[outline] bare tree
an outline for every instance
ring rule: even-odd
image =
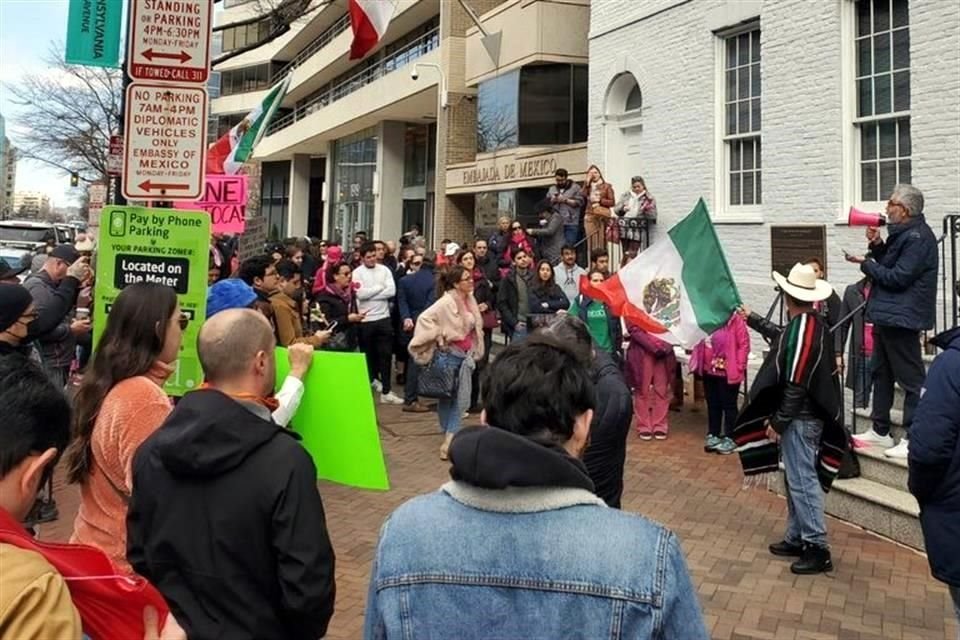
[[[346,4],[345,0],[253,0],[250,4],[252,11],[251,17],[214,27],[214,32],[222,32],[228,29],[259,24],[265,25],[266,37],[256,37],[246,44],[222,54],[213,60],[213,66],[264,45],[289,32],[295,23],[309,14],[334,2],[340,1]]]
[[[76,171],[85,182],[105,182],[107,178],[107,159],[110,136],[118,133],[122,78],[121,70],[65,64],[62,58],[63,43],[52,43],[44,61],[48,67],[44,72],[23,75],[16,84],[3,83],[13,97],[12,102],[23,108],[13,121],[20,134],[16,142],[20,157],[42,162],[68,173]]]

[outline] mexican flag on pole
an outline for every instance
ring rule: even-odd
[[[668,231],[665,237],[658,240],[610,278],[598,286],[592,286],[584,277],[581,282],[581,290],[584,294],[607,303],[615,314],[667,342],[689,348],[726,324],[731,314],[742,302],[704,201],[700,199],[692,212]]]
[[[247,116],[208,148],[206,174],[236,174],[244,163],[250,158],[256,145],[262,137],[272,117],[284,98],[292,76],[288,74],[282,81],[271,89],[264,98]]]

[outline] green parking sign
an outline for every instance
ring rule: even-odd
[[[65,61],[69,64],[118,68],[119,62],[120,31],[122,22],[123,0],[70,0],[69,6]]]
[[[154,282],[171,288],[177,293],[181,310],[190,320],[185,331],[175,371],[166,384],[165,391],[172,396],[179,396],[199,386],[202,381],[202,373],[196,348],[199,329],[205,318],[210,235],[210,216],[207,212],[123,206],[104,207],[101,218],[107,222],[101,225],[96,264],[94,327],[94,346],[98,343],[105,326],[110,309],[122,289],[129,285],[141,282]]]

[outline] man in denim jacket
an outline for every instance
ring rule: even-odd
[[[699,640],[708,637],[678,540],[672,532],[642,517],[609,508],[594,494],[594,486],[580,457],[588,441],[596,394],[589,369],[573,348],[548,335],[533,335],[526,343],[509,346],[494,360],[485,387],[483,426],[463,429],[455,437],[449,450],[452,480],[436,492],[413,499],[395,511],[382,528],[371,576],[364,637],[368,640],[398,638],[525,638],[669,638]]]

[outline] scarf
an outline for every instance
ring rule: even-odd
[[[806,389],[816,416],[824,423],[815,466],[823,492],[828,492],[837,473],[849,443],[841,419],[843,409],[839,393],[839,383],[834,378],[833,342],[821,317],[815,313],[804,313],[793,318],[777,339],[758,373],[750,390],[750,399],[738,417],[732,437],[737,444],[747,486],[769,487],[779,469],[779,445],[766,437],[767,422],[777,412],[787,382],[800,385]]]
[[[218,391],[239,402],[246,402],[256,404],[262,406],[268,410],[271,414],[277,410],[280,405],[279,401],[274,397],[269,397],[259,396],[255,394],[243,392],[237,393],[229,393],[216,387],[208,382],[204,382],[199,389],[213,389]]]
[[[330,294],[340,298],[346,305],[348,309],[348,314],[351,304],[352,289],[349,288],[345,290],[338,287],[333,283],[326,285],[325,290]]]

